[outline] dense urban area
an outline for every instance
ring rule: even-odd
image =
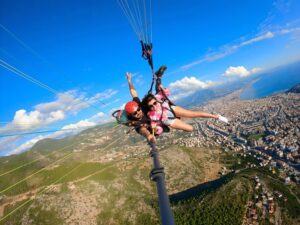
[[[296,169],[300,162],[300,98],[299,94],[290,93],[286,94],[280,94],[270,97],[257,100],[242,101],[235,98],[235,94],[229,96],[224,99],[214,101],[202,108],[205,111],[217,112],[223,111],[230,119],[230,123],[226,124],[216,121],[208,120],[204,121],[196,120],[195,127],[195,133],[189,137],[175,139],[174,142],[180,145],[191,147],[194,146],[204,146],[208,147],[220,145],[225,149],[252,155],[260,160],[260,166],[264,166],[272,168],[277,167],[282,171],[282,175],[289,183],[291,176],[298,184],[300,180],[299,167]]]
[[[222,111],[231,119],[230,124],[226,124],[215,121],[196,120],[194,134],[184,138],[175,139],[173,142],[183,146],[202,146],[209,147],[219,145],[226,151],[232,151],[244,157],[250,156],[256,159],[257,164],[248,162],[245,168],[264,168],[275,174],[288,186],[293,184],[297,186],[300,184],[300,124],[300,95],[293,93],[285,93],[257,100],[242,101],[237,98],[238,93],[234,93],[221,100],[216,100],[200,109],[205,111],[218,112]],[[263,183],[258,176],[252,176],[253,188],[255,191],[252,197],[247,204],[247,212],[243,222],[245,224],[261,224],[258,222],[268,218],[268,222],[272,224],[281,224],[280,217],[280,212],[273,200],[277,197],[278,201],[287,201],[287,199],[281,192],[268,189],[266,184]],[[226,168],[223,168],[222,175],[227,174]],[[297,203],[299,205],[299,198]]]

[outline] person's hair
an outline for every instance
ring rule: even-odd
[[[148,102],[152,100],[152,99],[156,99],[154,95],[152,94],[147,94],[147,96],[146,94],[142,100],[142,104],[141,104],[144,111],[145,109],[145,112],[149,112],[149,110],[150,110],[148,106]]]

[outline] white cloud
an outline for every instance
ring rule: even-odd
[[[0,138],[0,156],[5,155],[6,155],[8,151],[12,151],[11,150],[16,148],[18,146],[17,143],[20,138],[19,136],[12,136],[8,137],[4,137]]]
[[[113,120],[112,116],[104,113],[102,112],[100,112],[87,119],[82,120],[76,123],[72,123],[65,126],[59,131],[55,132],[55,133],[48,136],[48,137],[53,138],[60,138],[71,135],[74,135],[80,132],[85,129],[101,124],[103,124],[109,122]]]
[[[27,141],[18,147],[7,153],[7,155],[18,154],[27,150],[30,148],[36,143],[41,140],[45,138],[45,136],[39,135],[39,136],[32,139],[28,141]]]
[[[206,81],[206,82],[199,80],[195,77],[184,77],[183,79],[179,80],[176,81],[170,84],[170,89],[190,90],[207,88],[208,87],[213,85],[214,83],[211,81]]]
[[[111,120],[112,117],[110,113],[107,114],[102,112],[100,112],[96,114],[89,118],[88,121],[93,122],[97,124],[102,124],[107,122]]]
[[[291,13],[290,11],[293,7],[290,0],[274,0],[272,4],[272,6],[270,10],[267,14],[267,16],[261,23],[258,28],[262,31],[270,30],[272,28],[277,26],[279,25],[273,22],[277,21],[282,21],[283,23],[285,15],[287,15]],[[299,7],[295,7],[295,11],[297,8]]]
[[[100,112],[87,119],[82,120],[76,123],[72,123],[64,126],[60,130],[48,135],[39,135],[39,136],[29,140],[24,143],[18,147],[14,144],[17,138],[19,137],[10,137],[5,140],[7,141],[0,141],[1,147],[2,150],[6,149],[6,152],[8,149],[8,151],[7,155],[16,154],[23,152],[29,149],[40,140],[44,139],[45,138],[61,138],[72,135],[76,135],[77,134],[83,130],[98,125],[96,124],[100,124],[108,122],[114,120],[111,116],[106,114],[102,112]]]
[[[300,27],[295,27],[297,28],[290,28],[282,29],[278,32],[283,35],[286,34],[292,33],[296,33],[300,32]]]
[[[297,33],[300,31],[300,27],[298,26],[290,27],[290,25],[288,25],[281,27],[277,27],[275,31],[266,31],[262,33],[257,34],[253,37],[247,40],[243,40],[239,42],[241,43],[226,45],[222,46],[219,50],[212,52],[209,53],[205,55],[201,58],[185,65],[181,66],[179,70],[177,72],[184,70],[190,69],[190,68],[203,63],[207,62],[211,62],[225,57],[232,54],[242,47],[266,40],[267,39],[271,39],[278,36],[282,35],[286,35],[292,33]]]
[[[93,122],[91,122],[86,119],[87,120],[82,120],[77,123],[73,124],[73,123],[65,126],[61,129],[63,130],[68,129],[79,129],[89,127],[94,126],[97,124]]]
[[[34,106],[34,110],[30,111],[23,109],[17,110],[12,121],[4,126],[0,128],[0,134],[16,133],[18,131],[27,132],[47,127],[50,125],[66,119],[69,114],[75,114],[82,110],[92,106],[94,104],[101,101],[102,104],[101,108],[107,107],[109,105],[120,101],[120,99],[116,99],[107,103],[102,101],[109,99],[118,93],[118,90],[109,89],[97,93],[91,97],[86,97],[86,93],[81,93],[75,90],[71,90],[63,93],[59,93],[54,101],[38,104]],[[20,142],[20,138],[6,138],[1,147],[1,151],[10,152],[7,154],[14,154],[19,153],[28,149],[39,140],[47,137],[52,138],[61,137],[77,133],[86,128],[94,125],[111,121],[112,117],[101,112],[98,112],[97,114],[88,119],[80,121],[74,124],[70,124],[62,128],[62,130],[46,136],[39,136],[38,138],[34,138],[28,141],[16,148],[19,144],[17,140]]]
[[[105,113],[101,112],[100,112],[96,114],[96,117],[101,118],[105,116]]]
[[[41,112],[37,110],[35,110],[27,112],[26,110],[22,109],[17,111],[16,112],[13,121],[0,129],[0,134],[2,133],[6,133],[18,131],[30,131],[45,127],[50,124],[63,120],[65,118],[65,114],[62,110],[50,111],[46,113],[47,112]]]
[[[13,142],[13,140],[9,141],[5,147],[11,150],[6,154],[9,155],[14,154],[18,154],[25,151],[29,149],[35,144],[39,141],[46,138],[62,138],[68,135],[74,135],[85,129],[96,125],[96,123],[88,121],[89,120],[82,120],[77,123],[74,123],[64,126],[61,130],[49,135],[40,135],[29,140],[17,147],[11,148],[9,144]]]
[[[65,117],[65,115],[63,111],[61,110],[56,110],[58,111],[54,111],[49,113],[49,117],[45,119],[45,122],[48,124],[53,123],[57,121],[63,120]]]
[[[218,81],[220,82],[212,81],[202,81],[193,76],[191,77],[185,77],[170,84],[169,88],[171,92],[171,99],[175,101],[182,98],[189,96],[193,94],[197,91],[203,89],[208,89],[208,88],[223,84],[226,81]],[[223,75],[224,76],[228,78],[238,77],[239,78],[245,77],[262,71],[262,69],[260,68],[254,68],[250,70],[248,70],[243,66],[239,66],[235,67],[231,66],[229,67],[228,67]]]
[[[250,70],[248,70],[243,66],[239,66],[235,67],[232,66],[228,67],[223,75],[223,76],[230,77],[240,77],[240,78],[249,76],[250,75],[260,72],[261,72],[261,68],[254,68]]]
[[[169,87],[171,92],[172,98],[174,101],[184,97],[186,97],[196,92],[197,90],[204,89],[217,85],[217,83],[212,81],[202,81],[198,79],[195,77],[184,77],[183,79],[179,80],[176,81],[170,84]]]
[[[241,43],[236,47],[239,48],[243,46],[252,44],[256,42],[263,41],[261,40],[269,39],[275,37],[275,34],[271,32],[266,32],[265,34],[257,36],[257,37],[250,39]]]
[[[72,123],[61,128],[61,130],[47,136],[49,138],[61,138],[72,135],[75,135],[82,131],[86,129],[97,125],[97,123],[89,121],[88,119],[84,119],[86,120],[82,120],[76,123]]]
[[[119,92],[116,90],[110,89],[104,90],[106,91],[96,93],[94,96],[90,97],[86,97],[86,93],[77,93],[79,92],[75,90],[67,91],[68,92],[58,94],[57,99],[56,101],[45,103],[39,104],[35,106],[35,109],[43,113],[49,113],[53,111],[61,110],[65,112],[69,112],[76,113],[83,109],[87,108],[94,104],[98,102],[102,102],[105,106],[107,104],[102,101],[109,99]]]
[[[180,67],[181,70],[186,70],[194,66],[205,62],[209,62],[217,60],[225,57],[228,55],[232,54],[240,48],[244,46],[252,44],[256,42],[262,41],[266,39],[269,39],[275,37],[275,34],[271,32],[267,32],[263,34],[242,42],[238,44],[234,45],[225,45],[218,51],[217,51],[210,53],[207,54],[202,58],[193,62]]]
[[[35,111],[27,112],[26,110],[22,109],[17,111],[16,111],[12,124],[18,125],[24,129],[27,129],[31,127],[37,127],[40,125],[42,118],[41,118],[42,116],[40,112],[36,110]]]
[[[234,45],[226,45],[222,47],[219,51],[217,51],[210,53],[206,54],[203,58],[195,61],[186,65],[180,67],[181,70],[186,70],[192,67],[205,62],[210,62],[223,58],[228,55],[230,55],[236,51],[240,48],[244,46],[248,45],[267,39],[275,37],[275,35],[271,32],[267,32],[263,34],[250,39],[242,42],[238,44]]]
[[[115,95],[118,91],[112,89],[108,89],[104,91],[97,93],[91,97],[85,97],[85,93],[80,93],[75,90],[71,90],[63,93],[59,93],[56,100],[51,102],[42,103],[34,106],[34,110],[30,111],[23,109],[16,111],[13,121],[5,126],[0,128],[0,133],[5,133],[18,130],[19,131],[30,131],[48,126],[49,125],[65,119],[69,113],[75,114],[84,109],[89,107],[98,101],[100,101],[103,103],[103,107],[107,107],[110,103],[107,104],[102,101],[108,99]],[[115,102],[119,100],[115,100]]]
[[[176,92],[173,94],[172,95],[170,98],[172,101],[176,101],[189,96],[195,93],[195,91],[187,91],[183,92]]]
[[[81,102],[84,96],[83,95],[79,95],[76,90],[72,90],[63,93],[59,93],[56,100],[51,102],[42,103],[35,106],[34,108],[40,112],[43,113],[47,114],[53,111],[59,110],[68,111],[72,111],[76,109],[78,107],[73,107],[75,106]]]
[[[15,114],[12,124],[21,129],[32,129],[40,127],[43,124],[50,124],[64,119],[65,115],[63,111],[61,110],[53,111],[46,114],[47,113],[42,113],[36,110],[29,112],[25,111],[27,110],[21,109],[23,110],[18,110]]]
[[[235,46],[228,48],[229,47],[222,49],[222,50],[207,54],[202,58],[200,59],[185,65],[180,67],[180,70],[185,70],[190,69],[190,68],[199,64],[201,64],[205,62],[209,62],[217,60],[221,58],[223,58],[228,55],[233,53],[236,49],[236,47]]]
[[[110,98],[119,92],[117,90],[109,89],[108,89],[104,91],[96,94],[94,97],[90,98],[89,102],[90,101],[92,103],[94,103],[98,101],[102,101]]]

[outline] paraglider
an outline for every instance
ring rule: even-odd
[[[161,78],[167,68],[166,66],[161,66],[158,71],[154,73],[153,56],[151,12],[151,0],[149,5],[150,9],[148,13],[150,20],[147,20],[146,0],[140,5],[138,0],[132,0],[130,5],[127,0],[117,0],[120,6],[140,41],[142,49],[142,57],[147,60],[152,72],[152,82],[148,94],[144,97],[142,103],[138,96],[137,92],[132,83],[130,73],[126,73],[129,88],[132,100],[126,103],[125,110],[120,110],[113,113],[118,122],[129,126],[133,126],[138,133],[146,137],[151,147],[150,155],[153,159],[153,168],[150,174],[151,179],[156,182],[158,195],[161,219],[163,225],[173,225],[175,224],[171,209],[169,200],[164,182],[164,169],[160,165],[158,154],[156,147],[156,141],[155,137],[163,133],[169,131],[169,127],[186,131],[192,131],[194,127],[180,120],[180,117],[185,117],[194,118],[201,117],[218,119],[225,122],[228,122],[227,118],[217,115],[201,112],[190,111],[175,105],[167,98],[170,94],[168,89],[164,88],[161,83]],[[156,79],[156,94],[152,95],[152,89]]]
[[[141,44],[142,50],[142,57],[147,60],[152,72],[152,82],[148,93],[144,98],[142,104],[131,82],[131,75],[128,73],[126,74],[130,90],[133,100],[127,103],[125,107],[125,111],[119,111],[113,115],[120,124],[122,119],[126,121],[124,124],[128,126],[134,126],[137,131],[140,130],[140,124],[143,124],[144,130],[143,134],[149,141],[149,132],[154,129],[154,135],[158,135],[169,130],[169,127],[186,131],[193,131],[193,126],[182,121],[179,117],[196,118],[210,118],[217,119],[224,122],[228,122],[228,119],[222,116],[203,112],[198,112],[185,109],[174,104],[170,101],[168,97],[170,94],[168,89],[164,88],[161,84],[161,78],[167,67],[165,66],[160,67],[158,71],[154,74],[152,47],[152,26],[151,1],[137,1],[117,0],[120,6],[137,36]],[[152,91],[155,80],[156,80],[156,94],[152,95]]]
[[[137,92],[133,85],[131,80],[132,76],[131,73],[126,72],[126,76],[128,83],[130,93],[132,97],[132,100],[126,103],[124,110],[119,110],[115,111],[112,115],[115,117],[118,122],[119,123],[128,126],[133,126],[137,133],[138,133],[142,135],[147,138],[148,141],[155,139],[150,126],[151,121],[150,120],[148,116],[147,118],[147,113],[144,109],[142,105],[142,103],[139,97],[138,96]]]
[[[124,111],[118,115],[119,121],[121,121],[121,117],[125,115],[126,121],[125,125],[130,126],[134,126],[136,131],[147,138],[148,141],[155,137],[153,135],[159,135],[169,130],[169,127],[190,132],[193,131],[193,126],[184,122],[180,119],[181,117],[192,118],[209,118],[216,119],[223,122],[228,123],[228,119],[224,116],[198,111],[193,111],[185,109],[172,103],[168,98],[170,91],[161,85],[161,78],[167,67],[163,66],[155,73],[157,77],[156,82],[156,94],[154,95],[150,93],[145,96],[142,101],[139,99],[137,92],[132,83],[130,73],[126,73],[126,75],[128,82],[130,93],[133,99],[126,103]],[[152,135],[151,131],[154,131]]]
[[[191,132],[193,130],[193,126],[182,121],[179,117],[194,118],[210,118],[217,119],[223,122],[228,123],[228,119],[220,115],[212,114],[204,112],[198,111],[193,111],[185,109],[179,106],[174,105],[168,98],[170,91],[166,88],[162,86],[161,81],[161,76],[157,76],[156,95],[150,94],[146,95],[143,99],[142,103],[143,107],[147,113],[147,115],[151,121],[151,128],[155,130],[155,134],[160,135],[163,131],[163,126],[167,126],[173,128]]]
[[[153,64],[152,51],[153,46],[152,43],[152,5],[151,0],[117,0],[118,3],[124,14],[127,18],[133,30],[137,36],[141,45],[142,51],[142,57],[147,60],[149,65],[154,73],[153,68],[154,68]]]

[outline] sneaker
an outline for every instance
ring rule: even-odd
[[[160,67],[155,73],[157,77],[162,77],[163,75],[163,74],[167,68],[168,67],[164,65]]]

